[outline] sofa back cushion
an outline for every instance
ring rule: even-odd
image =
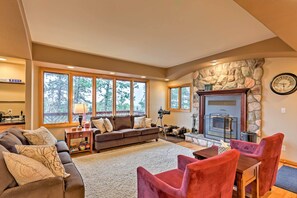
[[[17,153],[17,151],[15,147],[15,145],[22,145],[22,143],[16,136],[12,134],[7,132],[4,132],[0,134],[0,145],[1,145],[7,149],[9,151],[15,153]]]
[[[106,118],[110,120],[110,121],[113,126],[113,128],[115,128],[114,119],[114,117],[112,116],[95,116],[90,118],[91,124],[91,128],[96,128],[96,127],[92,121],[93,120],[97,120],[101,118],[104,119]]]
[[[19,128],[15,127],[12,127],[6,130],[7,132],[12,134],[16,136],[22,143],[24,145],[29,145],[29,143],[26,138],[23,134],[23,130]]]
[[[1,152],[8,152],[8,150],[4,147],[1,144],[0,147],[0,173],[1,177],[0,188],[0,196],[3,192],[3,191],[9,188],[17,186],[17,184],[13,176],[12,176],[7,168],[7,167],[3,158],[3,153]]]
[[[115,118],[114,116],[114,121],[115,125],[114,130],[118,131],[117,130],[132,128],[131,116],[116,116]]]

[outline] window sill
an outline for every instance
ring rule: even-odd
[[[39,126],[43,126],[47,128],[63,128],[72,127],[76,127],[80,124],[78,123],[58,123],[54,124],[42,124]]]
[[[190,114],[191,110],[189,109],[169,109],[169,111],[174,112],[189,112]]]

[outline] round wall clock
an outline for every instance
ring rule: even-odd
[[[273,92],[280,95],[286,95],[294,93],[297,89],[297,78],[295,74],[289,73],[282,73],[274,77],[270,84],[270,87]]]

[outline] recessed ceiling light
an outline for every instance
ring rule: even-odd
[[[72,69],[76,67],[73,66],[67,66],[67,68]]]
[[[165,81],[169,81],[171,79],[165,79]]]
[[[114,72],[110,72],[111,75],[114,75],[116,73]]]
[[[146,76],[141,76],[141,78],[146,78]]]
[[[0,61],[6,61],[8,59],[2,58],[0,58]]]

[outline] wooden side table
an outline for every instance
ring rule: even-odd
[[[245,198],[245,187],[250,184],[251,184],[252,190],[252,198],[259,198],[259,167],[261,163],[261,162],[253,158],[242,155],[240,155],[238,162],[236,173],[237,193],[237,198]],[[193,152],[193,154],[196,158],[201,160],[209,158],[218,155],[218,147],[212,147]]]
[[[70,150],[70,154],[85,152],[91,152],[92,154],[93,148],[93,132],[91,128],[82,128],[81,130],[77,130],[77,129],[73,131],[72,128],[66,128],[65,131],[65,140]],[[77,138],[87,138],[87,142],[90,144],[90,148],[88,149],[83,150],[79,150],[71,151],[71,140],[75,139],[79,139]],[[78,144],[77,147],[78,149]]]

